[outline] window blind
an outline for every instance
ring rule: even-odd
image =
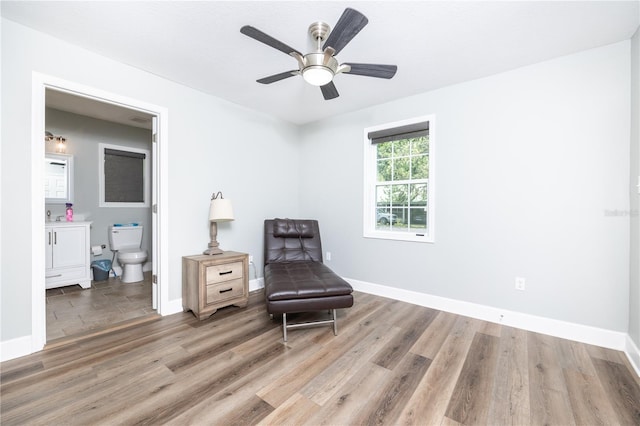
[[[376,144],[390,141],[413,138],[425,136],[428,136],[429,132],[429,122],[419,122],[397,127],[368,132],[368,137],[372,144]]]
[[[143,153],[104,148],[104,180],[105,202],[129,202],[136,203],[145,202],[144,197],[144,160],[147,156]]]

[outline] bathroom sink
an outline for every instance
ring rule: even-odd
[[[57,223],[66,222],[66,217],[63,215],[60,216],[52,217],[49,219],[45,219],[45,223]],[[85,215],[79,214],[75,214],[73,217],[73,222],[84,222],[85,220]]]

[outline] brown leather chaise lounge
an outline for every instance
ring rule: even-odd
[[[265,221],[264,250],[264,263],[265,297],[268,314],[283,316],[283,339],[287,342],[287,330],[312,325],[333,324],[334,334],[337,335],[336,309],[347,308],[353,305],[352,287],[323,263],[321,241],[317,220],[285,219],[270,219]],[[333,319],[293,324],[287,324],[287,314],[321,310],[330,310]]]

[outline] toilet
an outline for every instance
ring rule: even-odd
[[[141,249],[143,230],[143,226],[137,225],[128,225],[120,226],[114,225],[109,227],[109,241],[111,250],[116,252],[117,259],[122,268],[121,282],[130,283],[142,281],[144,279],[142,267],[148,256],[147,250]]]

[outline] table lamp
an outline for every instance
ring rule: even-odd
[[[225,253],[219,248],[219,244],[217,240],[217,223],[235,220],[231,201],[223,198],[221,191],[213,194],[212,195],[209,212],[210,230],[210,242],[208,245],[208,249],[202,253],[206,255],[215,255]]]

